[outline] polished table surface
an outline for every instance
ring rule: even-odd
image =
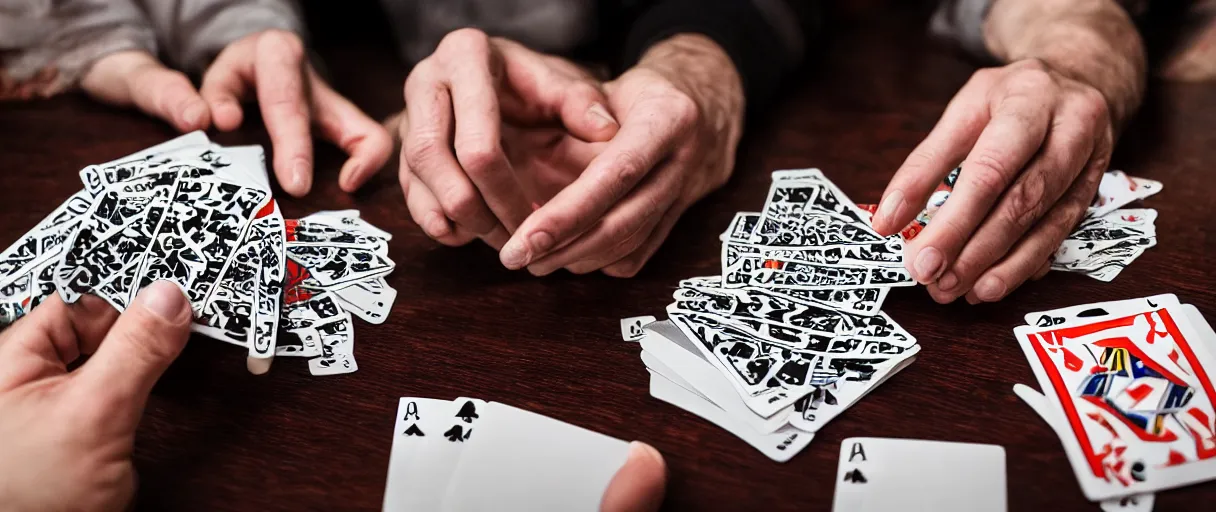
[[[923,349],[918,360],[825,427],[805,451],[784,464],[773,463],[732,434],[648,395],[648,375],[638,357],[639,347],[619,339],[618,318],[662,313],[679,278],[719,273],[719,235],[736,211],[760,208],[773,169],[819,167],[857,202],[874,202],[903,158],[930,129],[945,105],[975,67],[924,37],[925,9],[892,5],[841,12],[809,73],[747,135],[731,182],[690,210],[643,272],[631,280],[561,274],[541,279],[501,268],[493,251],[476,244],[454,250],[430,241],[408,218],[394,171],[388,169],[357,195],[342,194],[335,183],[342,156],[330,146],[319,149],[317,186],[304,200],[279,196],[288,218],[322,209],[359,208],[368,220],[394,234],[390,253],[399,265],[388,281],[401,292],[389,320],[380,326],[356,322],[357,374],[312,378],[301,359],[280,358],[267,376],[246,373],[243,352],[197,336],[155,389],[137,437],[138,510],[374,510],[381,505],[397,398],[472,396],[519,406],[622,439],[644,439],[665,454],[671,471],[666,510],[830,510],[840,441],[851,436],[899,437],[996,444],[1006,447],[1010,510],[1098,510],[1083,498],[1056,436],[1011,390],[1014,383],[1035,381],[1011,332],[1026,311],[1172,292],[1216,320],[1216,248],[1210,211],[1216,181],[1216,86],[1154,84],[1144,110],[1129,128],[1114,159],[1115,167],[1164,182],[1164,191],[1143,205],[1158,209],[1159,243],[1109,284],[1074,274],[1052,273],[999,303],[980,306],[935,304],[921,288],[896,289],[884,309],[918,338]],[[70,95],[46,101],[0,104],[0,242],[12,241],[81,186],[75,172],[87,164],[103,162],[171,138],[171,129],[159,122]],[[396,60],[386,38],[349,30],[316,40],[338,88],[379,118],[399,109],[405,68]],[[1160,494],[1156,510],[1202,509],[1216,503],[1216,481]],[[241,131],[212,137],[224,145],[268,142],[255,115]]]

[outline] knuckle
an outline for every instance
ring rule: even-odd
[[[601,271],[607,276],[619,278],[631,278],[636,276],[640,271],[644,263],[639,258],[631,257],[606,267]]]
[[[418,135],[408,140],[405,153],[407,164],[416,171],[424,171],[428,163],[434,160],[443,152],[447,150],[446,144],[444,144],[440,138],[432,135]]]
[[[257,49],[258,53],[266,53],[282,55],[292,60],[299,61],[303,59],[304,53],[304,46],[300,38],[295,34],[288,31],[277,29],[272,29],[265,32],[258,38],[257,45]]]
[[[1045,202],[1046,190],[1046,181],[1042,172],[1027,173],[1022,180],[1007,192],[1007,198],[1008,206],[1005,214],[1007,223],[1023,231],[1029,229],[1033,224],[1046,210]]]
[[[481,212],[481,201],[475,192],[465,187],[451,187],[443,196],[441,203],[447,216],[461,225],[471,226],[480,220]]]
[[[696,126],[700,119],[701,115],[700,110],[696,102],[688,95],[682,92],[676,92],[672,94],[668,103],[675,117],[678,121],[681,127],[686,128]]]
[[[489,175],[500,161],[501,152],[495,145],[477,144],[466,144],[456,148],[456,156],[463,169],[471,176],[479,177]]]
[[[622,150],[615,156],[608,170],[605,186],[607,186],[614,196],[619,197],[629,190],[633,185],[643,177],[648,170],[648,162],[643,156],[632,150]]]
[[[1092,88],[1083,88],[1078,94],[1078,111],[1085,121],[1087,126],[1099,127],[1109,123],[1110,116],[1109,107],[1104,95],[1096,89]]]
[[[1012,175],[1012,171],[1006,163],[1009,159],[1004,155],[991,150],[985,150],[973,156],[965,167],[964,176],[968,176],[977,186],[987,191],[999,191],[1005,187],[1008,177]]]
[[[474,52],[478,54],[488,53],[490,45],[490,40],[488,35],[480,29],[472,28],[463,28],[452,31],[441,40],[439,48],[445,52],[455,52],[453,56],[469,57],[469,52]]]
[[[1045,68],[1037,67],[1028,67],[1018,71],[1014,80],[1014,86],[1021,90],[1038,92],[1053,89],[1056,85],[1055,79]]]
[[[1032,57],[1030,58],[1023,59],[1015,63],[1010,67],[1014,69],[1046,73],[1051,69],[1046,62],[1041,59]]]

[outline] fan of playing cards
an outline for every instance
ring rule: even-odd
[[[738,213],[723,236],[721,276],[693,278],[681,282],[668,309],[669,321],[640,325],[645,320],[627,319],[622,328],[625,336],[641,340],[643,360],[651,374],[651,394],[727,429],[776,461],[786,461],[809,443],[814,432],[912,361],[919,348],[916,339],[880,310],[890,287],[915,285],[903,264],[903,242],[898,235],[885,238],[872,231],[865,214],[817,169],[776,172],[762,213]]]
[[[1146,250],[1156,245],[1155,221],[1157,213],[1154,209],[1120,209],[1126,205],[1160,192],[1163,187],[1161,182],[1130,176],[1119,170],[1111,170],[1104,173],[1097,195],[1081,223],[1064,241],[1052,258],[1051,269],[1080,273],[1105,282],[1111,281]],[[912,240],[924,229],[950,196],[961,171],[960,167],[954,169],[938,186],[921,212],[900,232],[904,240]],[[865,204],[858,207],[870,213],[876,212],[877,204]]]
[[[247,348],[250,372],[265,373],[275,355],[310,357],[309,369],[315,375],[355,372],[352,313],[374,324],[383,321],[397,293],[382,279],[395,267],[387,255],[388,234],[359,219],[358,211],[320,212],[298,220],[284,220],[271,193],[261,146],[223,147],[211,143],[202,132],[195,132],[118,160],[84,168],[80,173],[84,187],[0,255],[0,324],[12,323],[57,291],[65,302],[76,302],[84,293],[97,295],[123,311],[139,290],[158,280],[169,280],[180,286],[193,306],[195,332]]]
[[[1194,306],[1181,304],[1173,293],[1138,299],[1083,305],[1025,315],[1026,324],[1014,331],[1043,392],[1019,384],[1013,389],[1059,436],[1086,498],[1103,502],[1104,509],[1135,502],[1136,510],[1151,510],[1154,492],[1216,478],[1216,410],[1212,404],[1216,395],[1211,378],[1216,369],[1216,333]]]

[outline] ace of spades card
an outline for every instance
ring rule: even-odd
[[[946,512],[1003,512],[1007,507],[1007,492],[1004,448],[994,445],[888,438],[851,438],[841,441],[833,512],[883,512],[899,510]]]

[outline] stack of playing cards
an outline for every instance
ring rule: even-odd
[[[1004,512],[1007,507],[1005,451],[1001,446],[906,439],[870,438],[851,438],[842,440],[833,503],[833,512],[877,512],[900,511],[964,512]]]
[[[98,295],[120,311],[128,306],[139,290],[160,279],[176,283],[188,297],[195,316],[194,331],[247,348],[249,371],[265,373],[275,355],[313,357],[309,365],[313,375],[354,372],[352,312],[369,321],[382,322],[396,294],[382,279],[394,266],[387,256],[388,234],[360,220],[356,211],[321,212],[299,220],[285,220],[271,194],[261,146],[223,147],[211,143],[202,132],[195,132],[118,160],[88,167],[79,172],[85,186],[0,255],[0,324],[12,323],[57,291],[65,302],[75,302],[84,294]]]
[[[501,403],[462,398],[453,401],[407,397],[400,399],[394,430],[384,502],[384,511],[598,510],[605,490],[628,456],[629,443]]]
[[[1025,315],[1026,325],[1013,330],[1034,372],[1042,393],[1020,384],[1013,389],[1058,434],[1085,496],[1109,510],[1151,510],[1152,492],[1216,479],[1216,414],[1212,376],[1216,369],[1216,334],[1195,306],[1180,304],[1176,296],[1169,294],[1137,299],[1083,305]]]
[[[1105,282],[1111,281],[1126,267],[1146,250],[1156,245],[1155,224],[1157,213],[1154,209],[1119,209],[1132,202],[1158,193],[1164,187],[1160,182],[1126,175],[1123,171],[1111,170],[1104,173],[1096,198],[1079,226],[1062,244],[1053,256],[1051,269],[1080,273]],[[950,196],[962,168],[957,167],[947,176],[930,197],[925,207],[912,222],[900,232],[904,240],[912,240],[924,229]],[[876,210],[877,205],[865,204],[858,207],[871,213]]]
[[[817,430],[907,364],[920,349],[914,338],[880,310],[889,288],[915,284],[903,266],[903,243],[898,235],[884,238],[873,231],[864,213],[818,170],[776,171],[763,213],[738,213],[722,238],[722,275],[683,280],[667,309],[669,321],[640,325],[645,319],[625,319],[622,335],[641,340],[643,360],[651,374],[651,395],[713,422],[741,438],[774,460],[786,461],[807,445]]]

